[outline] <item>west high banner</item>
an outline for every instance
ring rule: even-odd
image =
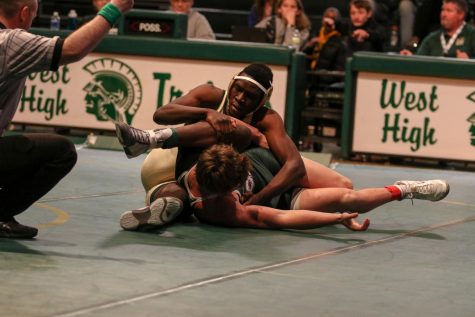
[[[469,80],[442,78],[416,76],[360,72],[357,79],[355,99],[353,139],[352,150],[356,152],[371,153],[378,153],[401,156],[424,157],[470,161],[475,161],[475,81]]]
[[[18,123],[106,130],[114,130],[113,121],[124,121],[139,128],[148,129],[157,127],[152,117],[155,110],[199,85],[209,83],[223,89],[227,88],[232,77],[245,67],[245,63],[205,61],[199,60],[111,54],[99,54],[93,53],[77,63],[61,66],[57,72],[43,72],[30,75],[27,81],[19,107],[13,122]],[[284,118],[288,72],[285,66],[269,65],[274,71],[274,91],[269,105]]]

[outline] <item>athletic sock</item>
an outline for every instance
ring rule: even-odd
[[[175,128],[168,128],[164,130],[170,130],[169,135],[163,142],[162,148],[166,149],[171,148],[177,147],[179,144],[179,136]]]
[[[391,185],[389,186],[385,186],[385,187],[391,194],[391,199],[394,200],[402,200],[403,196],[403,194],[399,186]]]

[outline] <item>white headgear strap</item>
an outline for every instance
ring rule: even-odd
[[[235,80],[239,79],[248,81],[254,84],[262,91],[267,95],[272,87],[272,82],[270,82],[270,86],[269,89],[264,88],[259,82],[250,77],[238,75],[234,77]]]

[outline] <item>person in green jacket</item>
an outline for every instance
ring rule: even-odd
[[[471,25],[467,24],[465,20],[468,10],[468,6],[466,0],[444,0],[440,15],[441,25],[440,29],[429,34],[422,42],[415,55],[440,56],[466,59],[475,58],[475,28]],[[413,55],[409,50],[402,50],[401,55]]]

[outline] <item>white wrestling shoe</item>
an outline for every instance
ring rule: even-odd
[[[150,149],[156,148],[160,148],[167,137],[165,130],[172,131],[169,129],[143,130],[132,127],[127,124],[123,122],[115,122],[116,132],[118,138],[128,158],[133,158],[138,156],[146,152]]]
[[[120,226],[125,230],[137,230],[141,225],[162,226],[171,223],[181,212],[183,209],[183,203],[178,199],[174,197],[166,197],[162,198],[159,198],[152,202],[153,203],[149,206],[124,212],[120,218]]]
[[[450,190],[449,184],[444,180],[413,181],[403,180],[394,183],[401,191],[402,195],[402,199],[417,199],[433,201],[437,201],[441,200],[447,196]]]

